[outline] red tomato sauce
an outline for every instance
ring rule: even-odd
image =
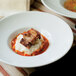
[[[16,40],[18,36],[18,35],[27,33],[25,32],[18,34],[11,42],[12,50],[16,53],[23,56],[33,56],[41,54],[45,52],[49,46],[49,42],[47,38],[46,37],[42,35],[43,39],[44,39],[43,46],[44,47],[40,48],[34,52],[30,55],[23,53],[25,52],[20,52],[19,50],[15,50],[15,46]]]

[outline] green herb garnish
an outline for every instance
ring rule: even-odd
[[[76,6],[74,8],[76,11]]]
[[[44,51],[44,49],[41,50]]]

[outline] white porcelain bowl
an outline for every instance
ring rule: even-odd
[[[0,21],[0,61],[4,62],[5,63],[19,67],[36,67],[45,65],[53,62],[61,58],[62,57],[68,52],[72,45],[73,39],[73,34],[69,26],[69,25],[59,18],[53,15],[47,13],[37,12],[21,12],[23,13],[18,13],[7,17],[1,20]],[[41,32],[49,41],[50,44],[48,49],[43,53],[39,55],[35,56],[29,56],[31,57],[25,56],[23,56],[19,55],[12,51],[11,46],[11,41],[17,34],[25,31],[30,28],[34,28]]]
[[[41,0],[44,5],[49,9],[57,13],[58,14],[68,17],[76,19],[76,12],[74,12],[70,11],[65,8],[64,7],[64,2],[67,0]]]

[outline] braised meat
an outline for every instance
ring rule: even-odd
[[[35,44],[37,39],[41,39],[41,34],[37,31],[32,28],[29,30],[24,34],[23,33],[23,37],[20,42],[22,44],[26,47],[29,48],[33,45]]]

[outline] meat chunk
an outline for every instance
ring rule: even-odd
[[[20,42],[22,44],[26,47],[29,48],[33,45],[35,44],[37,39],[41,39],[41,34],[37,31],[34,29],[32,28],[29,30],[24,34],[23,33],[23,37]]]

